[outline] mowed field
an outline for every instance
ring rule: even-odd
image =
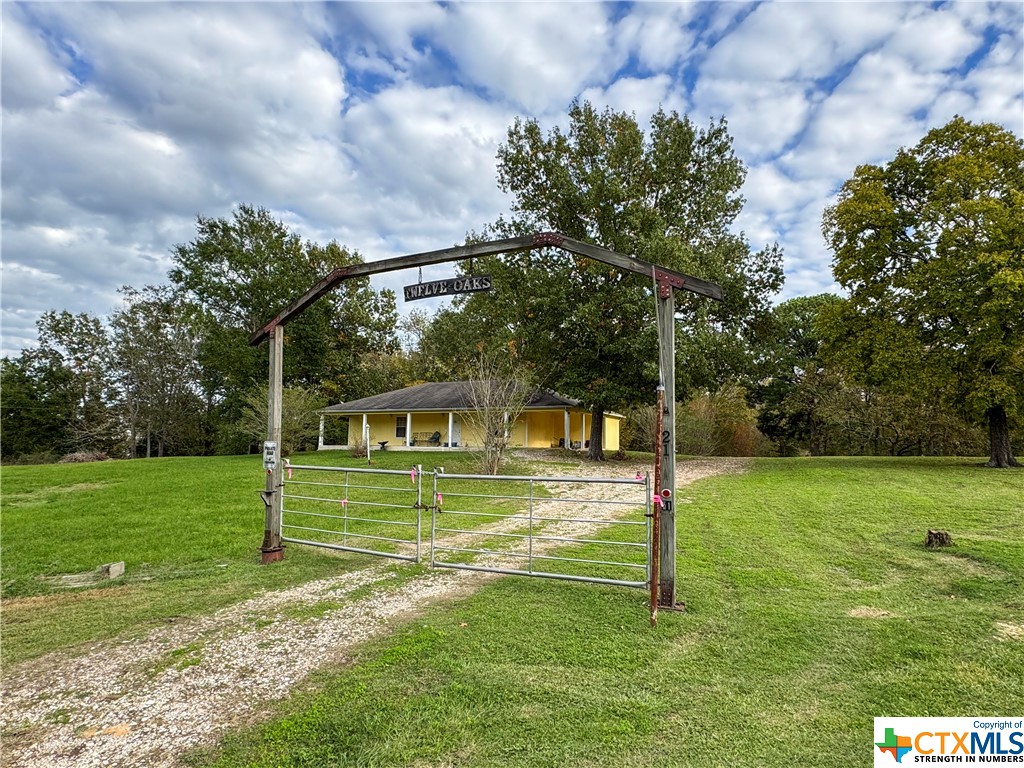
[[[662,614],[657,629],[648,627],[645,598],[639,590],[508,577],[485,584],[470,595],[428,606],[364,646],[344,666],[326,666],[284,700],[268,704],[258,725],[231,733],[217,746],[185,756],[193,765],[526,766],[847,766],[872,764],[872,717],[881,715],[1018,716],[1024,713],[1024,472],[984,470],[977,459],[760,459],[747,473],[705,479],[679,492],[679,591],[689,610]],[[268,567],[257,566],[261,521],[259,458],[236,457],[5,469],[3,476],[3,649],[5,666],[51,651],[75,654],[85,641],[130,638],[170,619],[206,613],[270,589],[367,567],[372,558],[291,547],[284,562]],[[82,592],[56,590],[38,577],[82,570],[121,559],[129,568],[123,580]],[[935,552],[922,546],[928,528],[949,530],[955,545]],[[379,459],[407,465],[410,457],[393,454]]]

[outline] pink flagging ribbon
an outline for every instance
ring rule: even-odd
[[[638,471],[637,472],[635,478],[635,479],[639,481],[644,479],[644,476],[642,472]]]
[[[443,497],[442,493],[438,492],[437,495],[437,505],[442,507],[443,503]]]
[[[652,497],[652,501],[655,506],[661,507],[663,501],[660,495],[655,495]]]
[[[415,466],[411,468],[410,476],[412,484],[415,484],[417,471]]]
[[[287,476],[290,481],[292,478],[293,470],[291,466],[287,466]]]
[[[347,499],[342,499],[341,502],[343,509],[347,509],[347,505],[348,501]]]

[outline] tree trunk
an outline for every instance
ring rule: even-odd
[[[603,407],[595,407],[592,413],[592,420],[589,445],[588,458],[597,461],[606,461],[603,449],[603,429],[604,411]]]
[[[999,404],[989,409],[986,414],[989,425],[990,459],[986,466],[997,468],[1004,468],[1020,466],[1018,462],[1013,455],[1010,442],[1010,434],[1007,416],[1004,407]]]

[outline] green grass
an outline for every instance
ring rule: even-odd
[[[267,568],[258,564],[263,527],[263,505],[257,492],[265,485],[260,456],[243,457],[179,458],[3,468],[0,487],[3,507],[2,589],[3,603],[2,662],[8,664],[52,651],[115,636],[137,634],[183,617],[206,613],[251,597],[263,590],[282,588],[368,566],[376,558],[289,545],[284,561]],[[475,459],[464,453],[373,453],[374,468],[407,469],[416,462],[429,469],[441,461],[450,472],[473,472]],[[45,581],[44,577],[92,570],[96,565],[124,560],[126,575],[91,589],[60,589]],[[295,456],[295,464],[366,467],[366,459],[351,459],[346,452],[325,452]],[[526,471],[513,462],[510,471]]]
[[[512,578],[501,580],[452,605],[435,607],[386,639],[367,645],[353,666],[321,672],[305,691],[276,705],[269,723],[229,736],[217,752],[192,755],[195,765],[232,766],[836,766],[871,765],[873,716],[1016,715],[1024,708],[1024,647],[999,634],[997,622],[1024,623],[1024,472],[991,471],[957,460],[811,459],[760,461],[749,475],[709,479],[679,493],[679,593],[689,607],[686,613],[662,613],[657,629],[647,627],[645,597],[639,590]],[[927,551],[922,544],[927,528],[948,529],[956,545],[944,551]]]

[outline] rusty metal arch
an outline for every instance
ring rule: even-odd
[[[661,437],[667,452],[660,468],[658,487],[671,490],[662,500],[659,551],[660,605],[671,608],[676,605],[675,574],[675,429],[674,375],[675,361],[674,328],[674,290],[683,290],[718,301],[723,299],[722,288],[716,284],[554,232],[543,232],[532,235],[478,243],[413,254],[337,268],[281,311],[250,338],[252,347],[270,340],[269,365],[268,440],[280,445],[283,338],[283,327],[298,317],[316,301],[344,281],[382,273],[511,252],[553,247],[650,278],[656,286],[656,304],[660,343],[659,364],[664,396],[664,426]],[[278,560],[283,556],[280,528],[283,462],[278,461],[267,471],[266,490],[261,493],[265,506],[265,531],[261,551],[264,564]]]

